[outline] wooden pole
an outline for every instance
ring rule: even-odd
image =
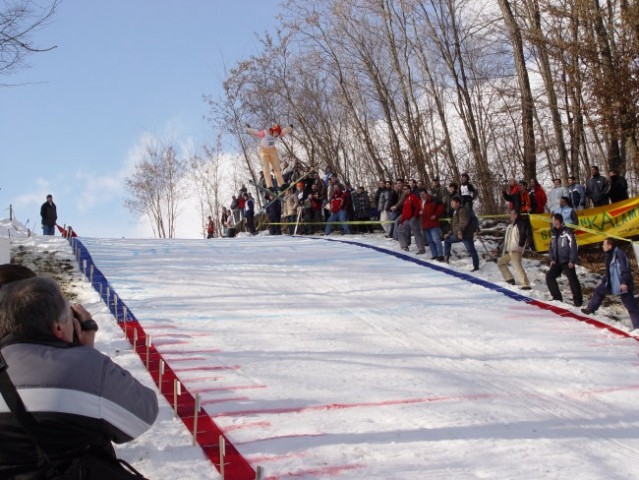
[[[178,416],[178,398],[181,394],[181,385],[178,379],[176,379],[178,378],[174,379],[174,390],[173,395],[174,411],[176,416]]]
[[[200,395],[196,393],[195,400],[194,418],[193,429],[193,440],[192,444],[194,447],[197,443],[197,436],[198,418],[200,407]]]
[[[145,347],[146,345],[146,367],[148,371],[149,365],[150,348],[151,344],[151,337],[152,336],[148,335],[146,337]]]
[[[221,480],[224,480],[225,476],[225,439],[221,434],[219,437],[219,443],[220,465],[220,469],[219,467],[220,476]]]
[[[158,384],[158,388],[161,395],[162,392],[162,384],[165,366],[164,360],[161,359],[159,363],[159,369]]]

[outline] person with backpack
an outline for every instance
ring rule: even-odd
[[[451,224],[451,231],[446,234],[444,245],[444,259],[447,264],[449,262],[452,244],[462,242],[472,259],[473,267],[472,272],[479,270],[479,257],[474,244],[474,239],[475,229],[471,220],[471,211],[468,207],[463,207],[461,197],[455,195],[451,200],[451,204],[453,208],[453,212]]]
[[[126,475],[117,460],[112,443],[122,443],[134,440],[150,428],[158,415],[157,392],[143,385],[128,372],[94,347],[97,325],[83,305],[70,305],[56,282],[48,277],[33,277],[4,284],[0,290],[0,354],[6,361],[6,373],[0,388],[5,401],[0,404],[0,479],[89,478],[135,478]],[[94,476],[79,475],[78,462]],[[11,397],[11,386],[17,392]]]

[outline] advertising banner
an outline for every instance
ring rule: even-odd
[[[639,196],[630,199],[600,207],[577,211],[580,228],[573,228],[579,245],[584,245],[603,241],[607,237],[627,238],[639,234]],[[535,214],[530,216],[535,247],[538,252],[548,251],[550,241],[550,214]]]

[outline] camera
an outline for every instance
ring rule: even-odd
[[[84,321],[80,321],[81,330],[84,331],[97,331],[98,329],[98,324],[91,318]]]
[[[84,321],[79,318],[77,313],[72,309],[74,318],[75,318],[79,321],[81,330],[84,331],[98,331],[98,324],[91,318],[84,320]],[[74,328],[73,335],[73,343],[78,344],[80,343],[76,332]]]

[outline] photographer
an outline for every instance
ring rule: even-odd
[[[27,480],[45,478],[44,470],[55,469],[57,474],[63,474],[83,460],[96,469],[101,462],[115,463],[115,454],[111,442],[122,443],[134,439],[150,428],[158,413],[157,397],[154,391],[143,386],[127,372],[93,347],[97,326],[86,309],[80,305],[69,305],[54,279],[36,277],[5,284],[0,291],[0,350],[8,366],[7,373],[34,422],[25,430],[24,423],[0,396],[0,478]],[[102,478],[94,472],[90,477],[68,476],[63,478]]]

